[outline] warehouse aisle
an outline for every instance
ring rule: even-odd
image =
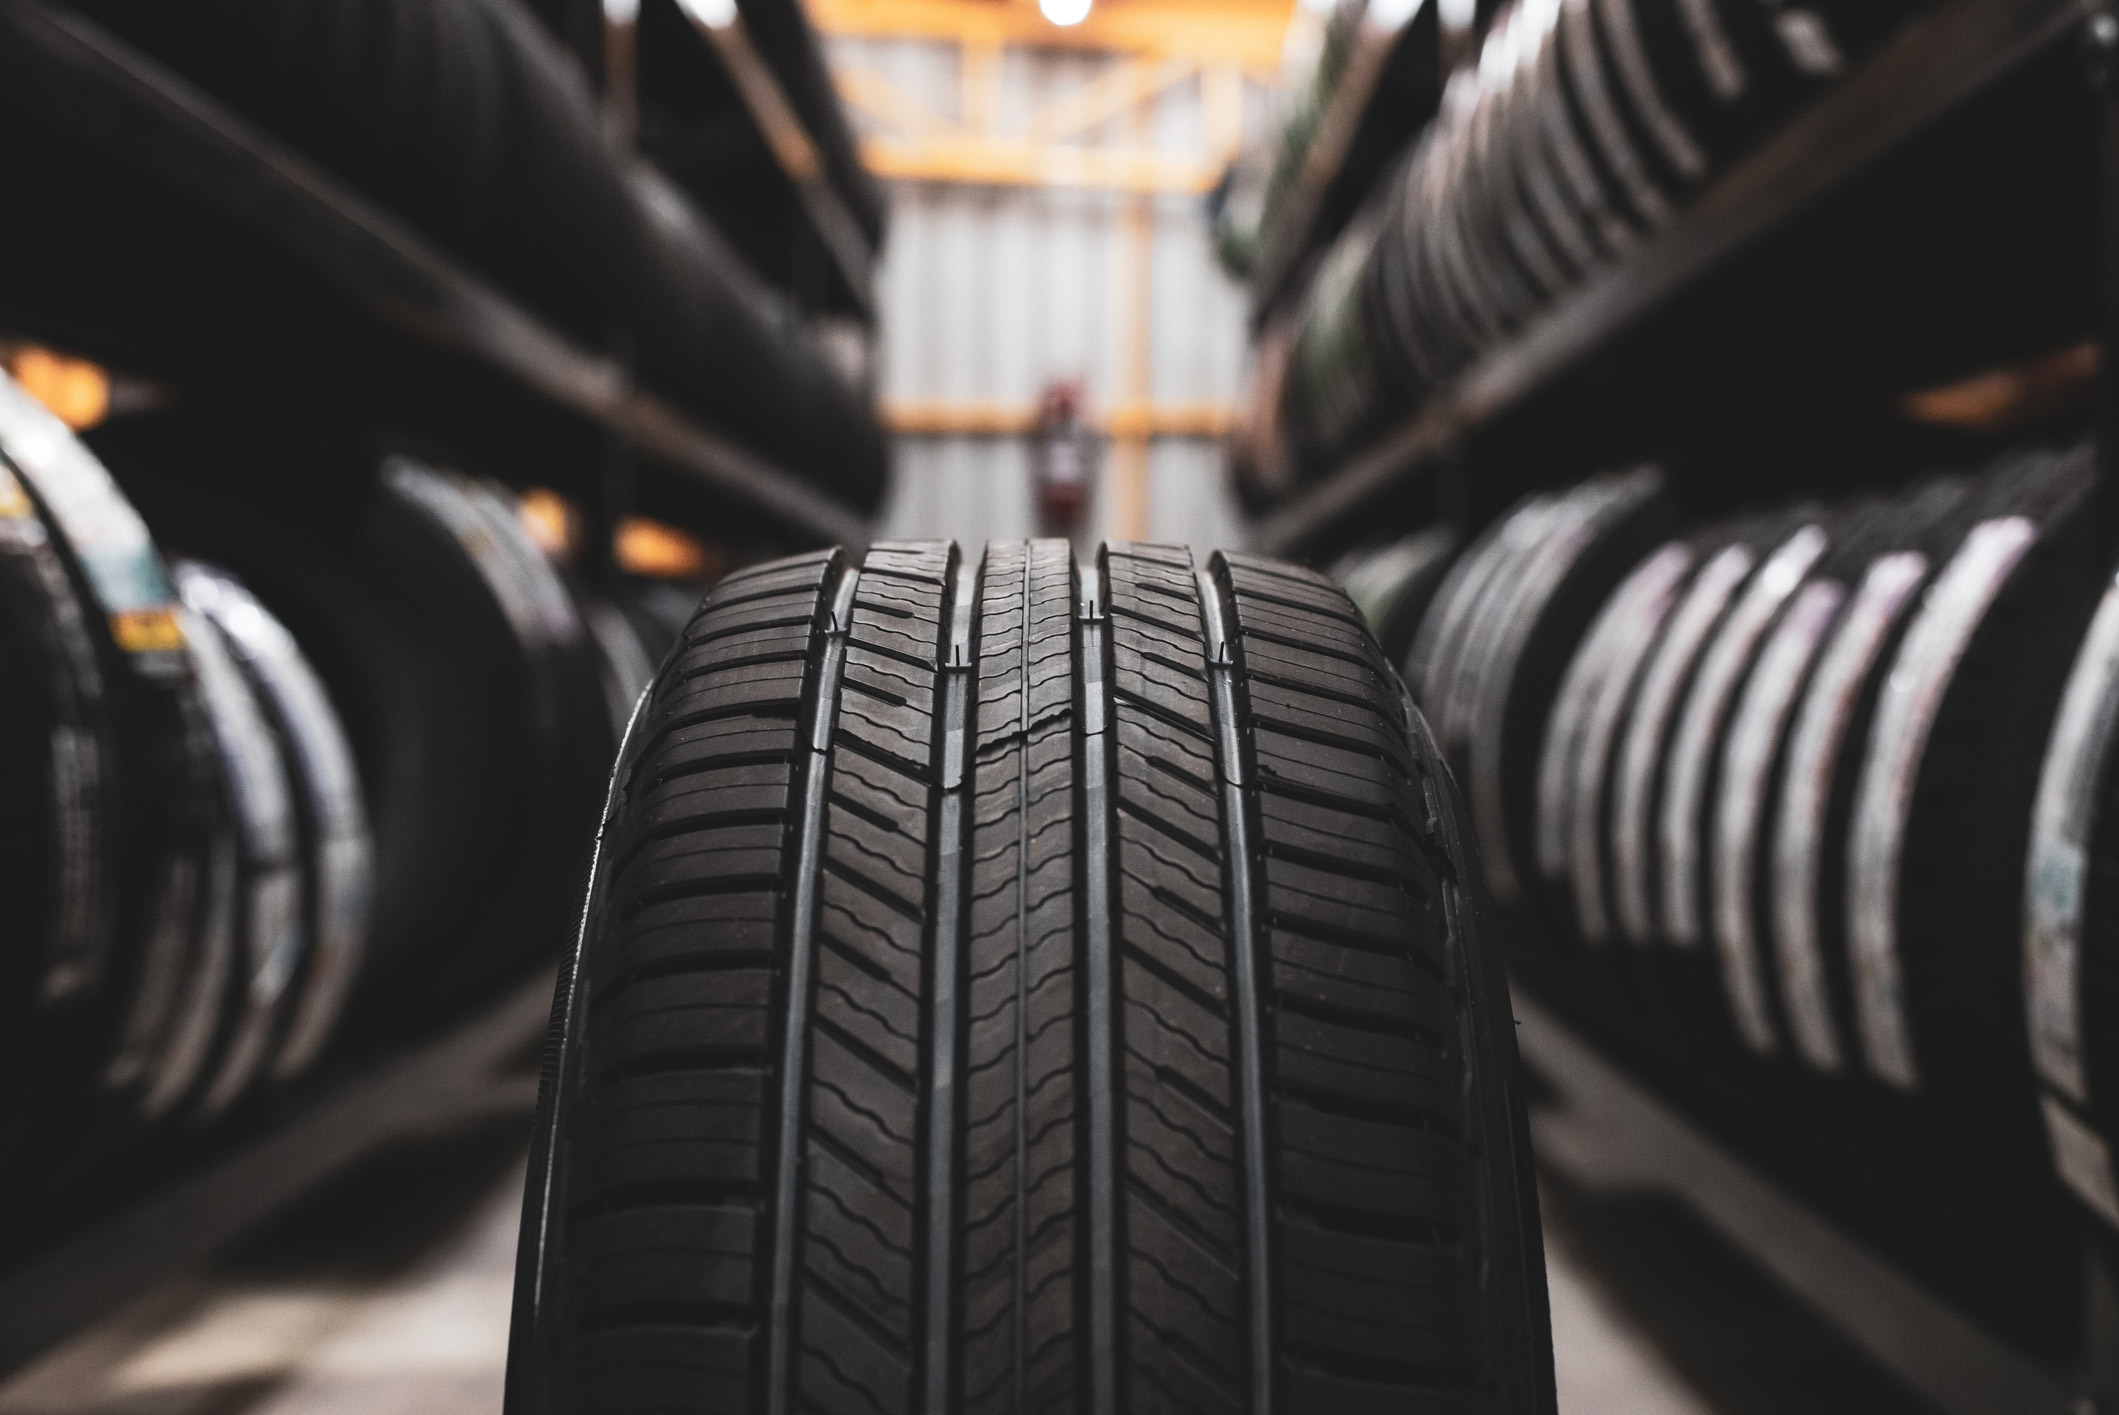
[[[1547,1275],[1551,1305],[1559,1408],[1563,1415],[1716,1415],[1714,1408],[1678,1377],[1662,1354],[1633,1327],[1623,1309],[1594,1274],[1583,1267],[1562,1233],[1549,1235]]]
[[[0,1415],[493,1415],[500,1407],[526,1126],[517,1123],[400,1151],[364,1168],[287,1215],[207,1272],[144,1297],[0,1389]],[[1596,1198],[1549,1184],[1544,1194],[1561,1415],[1764,1415],[1798,1408],[1821,1415],[1919,1415],[1822,1328],[1671,1206],[1634,1198]]]

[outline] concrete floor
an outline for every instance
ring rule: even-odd
[[[207,1270],[141,1298],[0,1387],[0,1415],[495,1415],[500,1406],[525,1136],[519,1124],[385,1155],[288,1214]],[[1651,1201],[1593,1199],[1549,1181],[1544,1196],[1561,1415],[1758,1415],[1786,1411],[1919,1415],[1914,1405],[1680,1210]]]
[[[527,1127],[518,1121],[492,1131],[387,1153],[290,1212],[203,1272],[141,1297],[0,1387],[0,1415],[487,1415],[500,1409]]]

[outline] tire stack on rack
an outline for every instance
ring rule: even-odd
[[[301,1101],[305,1078],[335,1051],[447,1020],[553,957],[574,917],[598,802],[624,719],[651,672],[648,644],[589,632],[576,594],[525,532],[510,494],[399,458],[384,466],[356,514],[300,520],[253,498],[213,503],[210,478],[166,479],[171,441],[112,424],[105,451],[144,494],[145,520],[103,462],[15,384],[0,383],[0,835],[12,941],[0,979],[8,1080],[0,1099],[17,1139],[0,1173],[10,1209],[0,1253],[35,1245],[51,1223],[93,1210],[158,1163]],[[167,559],[165,544],[208,559]]]
[[[1652,472],[1600,478],[1521,502],[1470,545],[1426,606],[1405,671],[1467,789],[1489,881],[1516,918],[1522,976],[1765,1166],[1822,1200],[1936,1286],[2032,1351],[2061,1356],[2076,1330],[2077,1232],[2057,1198],[2053,1166],[2106,1217],[2118,1216],[2091,1078],[2108,962],[2084,924],[2101,893],[2096,812],[2114,720],[2113,610],[2088,627],[2109,565],[2089,448],[2009,453],[1977,474],[1931,477],[1895,494],[1789,507],[1681,529]],[[2031,1058],[2048,1088],[2043,1136]]]
[[[0,1368],[236,1236],[322,1180],[425,1124],[514,1104],[549,968],[575,927],[617,742],[706,585],[728,567],[862,533],[885,488],[884,437],[863,392],[824,355],[796,258],[785,289],[747,267],[691,201],[618,136],[617,105],[517,0],[218,0],[177,10],[136,0],[26,0],[0,8],[7,122],[0,163],[21,212],[0,252],[0,359],[16,370],[25,350],[101,395],[68,410],[80,437],[0,377],[0,983]],[[803,109],[833,101],[810,32],[789,0],[745,1],[752,36]],[[539,547],[516,491],[540,487],[569,533],[572,554]],[[780,138],[733,91],[704,105],[762,151]],[[833,140],[826,179],[866,190],[836,113],[804,117]],[[630,551],[660,537],[668,579],[644,584]],[[881,218],[870,202],[853,237],[874,254]]]
[[[8,894],[23,946],[8,950],[5,981],[10,1115],[41,1144],[16,1149],[5,1180],[12,1196],[57,1177],[51,1145],[99,1147],[133,1124],[214,1120],[251,1091],[291,1081],[313,1063],[330,1037],[368,944],[371,836],[360,782],[341,721],[305,657],[281,624],[236,582],[200,564],[165,565],[146,527],[106,471],[59,422],[11,383],[0,382],[0,521],[5,546],[7,701]]]
[[[1479,10],[1472,61],[1450,79],[1439,115],[1290,292],[1254,291],[1261,368],[1279,330],[1302,329],[1284,379],[1248,418],[1307,479],[1258,525],[1259,545],[1331,564],[1400,661],[1468,795],[1472,819],[1558,1096],[1546,1132],[1559,1169],[1678,1194],[1945,1409],[2034,1408],[2041,1398],[1974,1397],[1943,1348],[1975,1327],[1997,1389],[2066,1388],[2116,1400],[2109,1274],[2119,1270],[2119,1054],[2105,1038],[2119,1004],[2119,602],[2107,458],[2111,408],[2094,368],[2111,326],[2105,129],[2078,142],[2109,100],[2105,19],[2025,0],[1852,5],[1744,0],[1531,0]],[[1612,1068],[1575,1086],[1565,1063],[1588,1052]],[[1614,1090],[1648,1091],[1623,1135]],[[1905,1303],[1871,1282],[1879,1256]]]
[[[1495,15],[1475,60],[1448,79],[1439,114],[1323,259],[1309,289],[1283,397],[1281,424],[1296,466],[1315,473],[1417,408],[1429,390],[1664,228],[1695,194],[1867,51],[1915,6],[1907,3],[1765,3],[1761,0],[1518,0]]]
[[[411,7],[360,0],[283,5],[274,0],[233,0],[179,11],[151,0],[80,0],[79,9],[412,226],[580,343],[625,361],[643,384],[735,441],[866,513],[875,510],[884,488],[886,453],[879,425],[831,368],[790,305],[757,280],[709,222],[669,180],[614,145],[582,72],[515,0],[437,0]]]

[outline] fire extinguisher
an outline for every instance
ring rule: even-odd
[[[1079,380],[1058,380],[1048,384],[1041,395],[1032,453],[1032,473],[1037,514],[1043,534],[1070,535],[1079,527],[1087,511],[1091,488],[1091,444],[1089,431],[1082,419],[1083,388]]]

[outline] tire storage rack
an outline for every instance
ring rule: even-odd
[[[1252,546],[1339,574],[1420,700],[1469,800],[1486,871],[1508,920],[1525,1055],[1556,1096],[1532,1121],[1545,1159],[1578,1180],[1674,1191],[1938,1408],[1956,1411],[2119,1409],[2119,1188],[2112,1175],[2118,854],[2119,524],[2103,453],[2116,433],[2106,343],[2119,315],[2119,14],[2097,0],[1949,0],[1892,6],[1768,0],[1526,0],[1481,11],[1427,121],[1335,222],[1310,203],[1257,244],[1301,257],[1254,286],[1255,400],[1234,455],[1255,513]]]
[[[833,321],[869,338],[869,275],[883,223],[798,6],[761,1],[685,39],[677,85],[709,95],[657,130],[671,151],[626,146],[622,116],[666,93],[653,37],[603,29],[599,7],[460,0],[424,5],[221,6],[171,25],[158,5],[0,0],[0,177],[13,213],[0,236],[0,355],[56,349],[98,371],[102,416],[77,437],[11,378],[0,377],[0,766],[0,800],[9,1155],[0,1169],[0,1372],[16,1370],[99,1314],[177,1272],[387,1145],[529,1112],[551,994],[552,960],[574,926],[609,763],[635,699],[717,571],[818,545],[863,546],[885,475],[882,437],[856,376],[839,373],[814,330]],[[612,551],[616,533],[644,516],[693,544],[685,590],[627,572]],[[685,131],[709,129],[751,174],[746,200],[716,211],[728,172],[678,160]],[[552,491],[571,556],[532,540],[516,492]]]

